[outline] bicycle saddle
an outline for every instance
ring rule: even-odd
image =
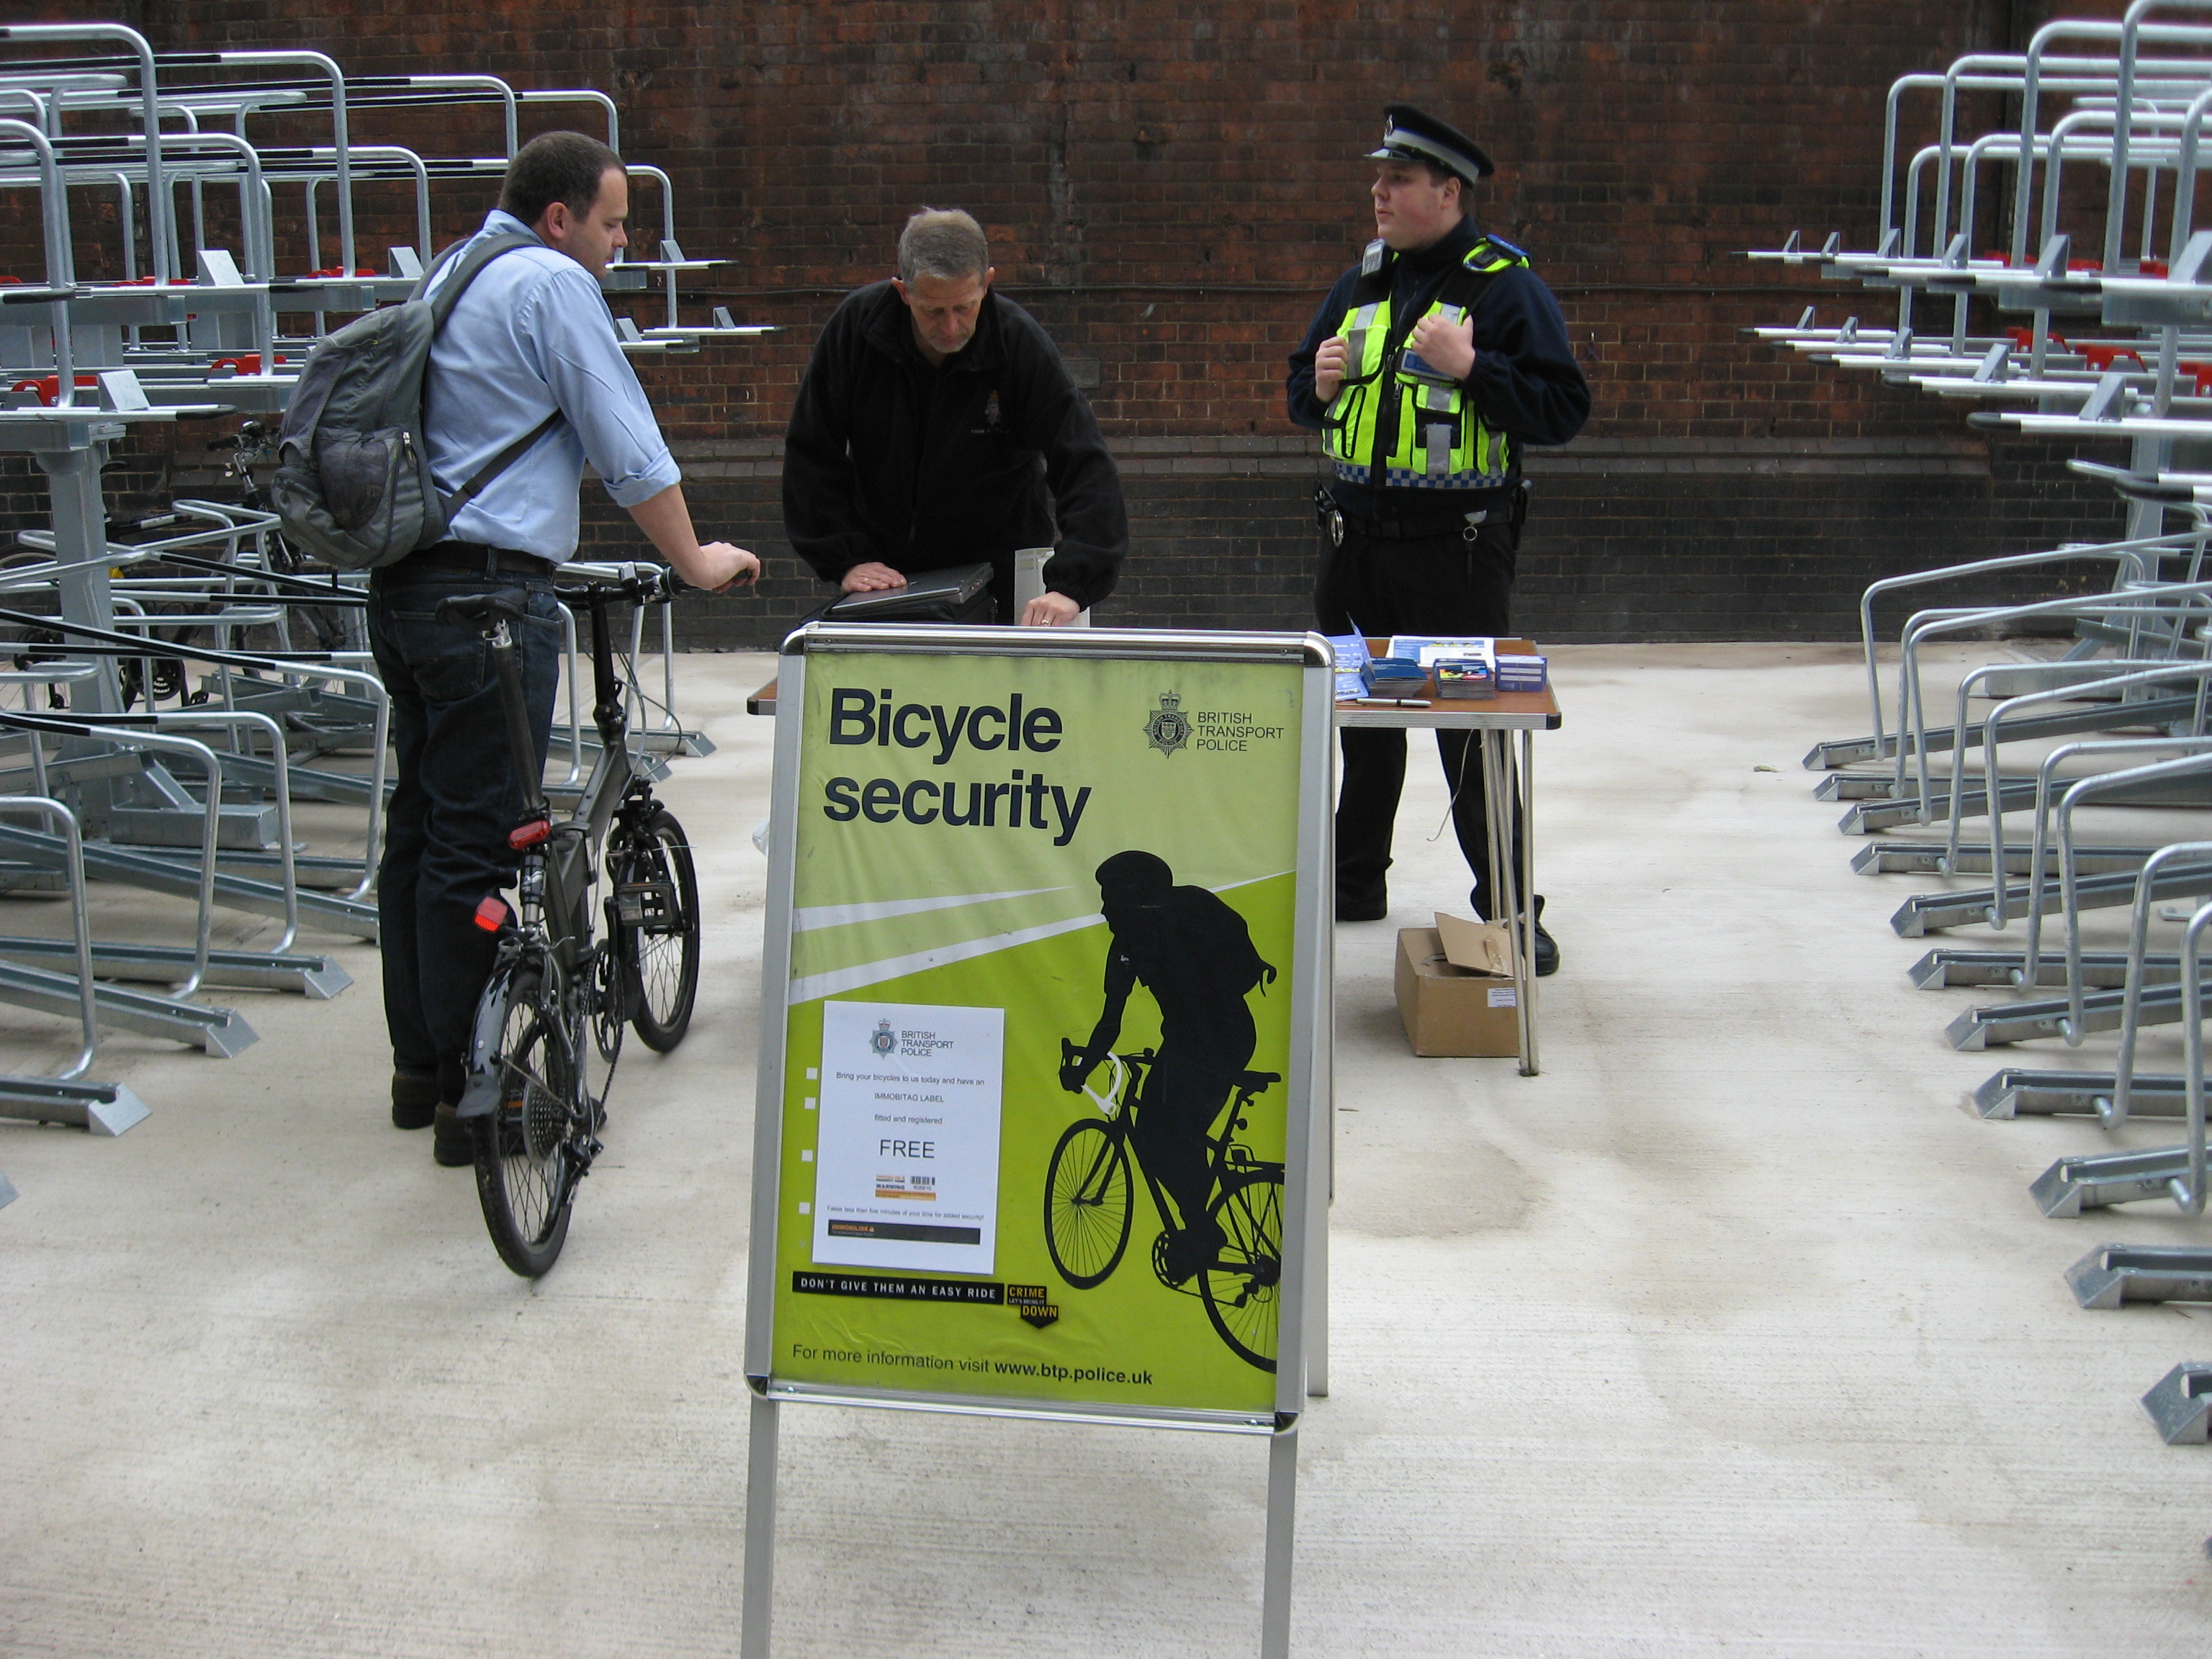
[[[1239,1073],[1236,1087],[1242,1092],[1255,1094],[1281,1080],[1281,1073],[1248,1071]]]
[[[453,595],[439,600],[433,615],[440,623],[461,623],[487,626],[494,617],[503,617],[514,622],[529,620],[526,597],[518,592],[509,591],[472,595]]]

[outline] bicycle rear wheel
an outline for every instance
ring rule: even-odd
[[[1200,1291],[1209,1318],[1227,1346],[1245,1361],[1267,1372],[1274,1372],[1281,1273],[1282,1176],[1277,1172],[1246,1176],[1223,1188],[1209,1208],[1209,1216],[1224,1236],[1215,1258],[1200,1274]]]
[[[1070,1286],[1088,1290],[1103,1281],[1119,1264],[1130,1235],[1133,1207],[1128,1155],[1124,1139],[1096,1121],[1078,1121],[1063,1133],[1048,1163],[1044,1190],[1045,1241],[1055,1267]]]
[[[661,1053],[673,1049],[685,1036],[693,1010],[699,974],[700,917],[695,867],[685,833],[676,817],[657,804],[641,826],[623,836],[608,861],[613,872],[616,917],[635,1030],[647,1046]]]
[[[580,1109],[580,1073],[556,996],[535,970],[516,968],[496,976],[484,995],[505,997],[505,1017],[493,1058],[499,1077],[499,1102],[494,1113],[473,1119],[477,1188],[486,1224],[501,1260],[517,1274],[535,1279],[552,1267],[562,1248],[570,1218],[576,1176],[569,1146]]]

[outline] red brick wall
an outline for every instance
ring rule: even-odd
[[[168,49],[303,46],[331,52],[354,75],[491,70],[525,87],[592,84],[619,100],[627,154],[674,175],[685,251],[732,259],[697,295],[791,330],[775,342],[653,372],[675,436],[774,436],[813,331],[841,291],[885,271],[897,224],[918,204],[966,205],[992,229],[1001,283],[1046,320],[1068,355],[1099,363],[1096,404],[1113,434],[1285,434],[1280,373],[1319,296],[1370,234],[1363,196],[1383,102],[1403,96],[1455,119],[1493,150],[1501,172],[1476,198],[1484,222],[1529,248],[1560,295],[1598,391],[1594,434],[1817,437],[1949,428],[1954,418],[1743,342],[1741,326],[1796,315],[1802,283],[1737,257],[1799,228],[1863,245],[1875,229],[1881,101],[1893,76],[2024,37],[2047,8],[1996,0],[1521,0],[1516,3],[1263,0],[1235,7],[1157,0],[968,0],[967,3],[453,0],[110,0],[110,3],[0,5],[6,16],[106,15],[136,22]],[[362,118],[356,136],[487,154],[495,134],[488,117],[443,133],[415,112]],[[447,187],[439,197],[441,239],[471,222],[489,192]]]
[[[771,573],[759,594],[695,605],[685,623],[702,643],[768,644],[820,596],[780,540],[776,446],[813,335],[841,293],[888,272],[896,228],[921,204],[965,205],[991,228],[1001,284],[1044,321],[1092,390],[1129,489],[1137,554],[1105,619],[1147,625],[1303,624],[1313,560],[1310,456],[1281,411],[1283,366],[1320,297],[1370,234],[1364,196],[1384,102],[1408,98],[1467,127],[1501,163],[1475,202],[1481,221],[1527,246],[1559,295],[1597,394],[1584,441],[1530,461],[1538,503],[1522,554],[1520,624],[1547,638],[1810,637],[1851,634],[1858,590],[1878,574],[2116,532],[2111,493],[2068,473],[2050,446],[1986,444],[1952,404],[1775,352],[1741,331],[1820,310],[1886,324],[1894,304],[1741,258],[1796,230],[1870,246],[1876,233],[1882,105],[1893,79],[1980,49],[2019,50],[2050,14],[2118,15],[2122,0],[1321,0],[1230,7],[1166,0],[643,3],[629,0],[0,0],[0,20],[100,15],[133,23],[166,50],[311,46],[362,75],[494,70],[520,87],[597,86],[620,102],[625,153],[674,176],[685,252],[730,260],[686,293],[690,317],[714,302],[786,331],[767,341],[644,366],[701,525],[760,549]],[[390,111],[360,115],[354,132],[441,155],[494,154],[499,131],[487,111],[450,120]],[[115,480],[118,507],[218,487],[194,429],[173,456],[158,439]],[[364,191],[362,258],[412,235],[411,206]],[[472,228],[496,193],[490,183],[439,187],[437,240]],[[38,516],[21,463],[0,457],[0,520]],[[635,533],[587,488],[587,542],[635,550]],[[114,258],[90,203],[78,239],[88,275]],[[325,139],[318,123],[269,119],[255,134],[274,143]],[[1933,100],[1908,105],[1906,152],[1934,137]],[[525,131],[589,121],[574,110],[525,110]],[[659,215],[648,192],[635,218],[649,247]],[[282,263],[306,270],[310,251],[294,238]]]

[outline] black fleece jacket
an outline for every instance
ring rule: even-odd
[[[1575,358],[1558,301],[1534,271],[1516,265],[1487,278],[1470,309],[1477,357],[1463,387],[1486,420],[1515,439],[1511,470],[1518,473],[1520,444],[1565,445],[1579,432],[1591,410],[1591,392]],[[1416,253],[1389,256],[1393,329],[1405,330],[1429,307],[1444,281],[1481,234],[1470,216],[1437,243]],[[1319,347],[1348,310],[1360,273],[1356,265],[1338,279],[1291,361],[1286,383],[1288,413],[1293,422],[1310,429],[1321,430],[1326,409],[1315,395],[1313,363]],[[1372,489],[1367,484],[1333,479],[1328,487],[1346,511],[1358,515],[1417,517],[1435,513],[1441,491],[1414,489]],[[1486,506],[1516,486],[1499,490],[1448,492],[1454,513]]]
[[[998,567],[1002,619],[1008,621],[1013,551],[1052,544],[1057,550],[1044,569],[1045,586],[1087,608],[1111,593],[1128,541],[1121,481],[1093,416],[1042,327],[1018,306],[994,293],[987,295],[970,343],[933,368],[920,353],[907,307],[888,281],[859,289],[842,301],[817,341],[789,419],[782,476],[783,518],[790,544],[824,581],[836,582],[854,565],[877,561],[908,574],[988,559]]]

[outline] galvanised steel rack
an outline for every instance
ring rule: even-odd
[[[620,146],[616,103],[592,88],[525,88],[485,72],[350,77],[330,55],[298,50],[161,53],[126,26],[91,21],[0,27],[0,191],[38,205],[40,272],[0,277],[0,449],[27,455],[47,478],[51,516],[0,563],[0,633],[50,707],[0,710],[1,884],[68,890],[78,940],[0,935],[0,1000],[76,1011],[86,1050],[61,1079],[0,1079],[0,1113],[120,1132],[145,1110],[125,1088],[84,1082],[102,1024],[157,1033],[224,1054],[253,1039],[242,1018],[193,1000],[207,987],[276,988],[327,998],[350,981],[333,960],[295,946],[301,929],[374,939],[372,886],[386,781],[387,706],[359,627],[363,579],[301,567],[254,500],[252,468],[267,428],[249,426],[234,465],[246,505],[185,499],[134,525],[111,525],[99,481],[115,444],[137,428],[198,419],[279,416],[307,354],[336,321],[408,296],[430,261],[439,209],[478,216],[534,114],[564,106]],[[625,352],[651,358],[763,335],[720,308],[686,319],[681,282],[720,262],[687,257],[678,241],[676,189],[662,169],[632,164],[629,173],[659,222],[650,258],[617,258],[602,281],[612,301],[659,298],[649,321],[616,313]],[[83,923],[87,876],[191,898],[196,919],[189,944],[126,944],[91,939]],[[708,750],[678,712],[671,619],[662,608],[660,695],[634,688],[636,741],[660,754]],[[308,853],[295,842],[295,801],[351,804],[365,812],[362,857]],[[283,935],[269,951],[214,949],[210,915],[218,907],[279,920]],[[485,153],[441,156],[393,140],[425,130],[483,135]],[[585,722],[572,705],[566,744],[572,775],[586,764]],[[367,262],[363,228],[391,224],[407,233]],[[112,212],[73,215],[72,199],[89,197]],[[88,248],[112,278],[80,275]],[[643,613],[633,617],[633,651],[645,646]]]

